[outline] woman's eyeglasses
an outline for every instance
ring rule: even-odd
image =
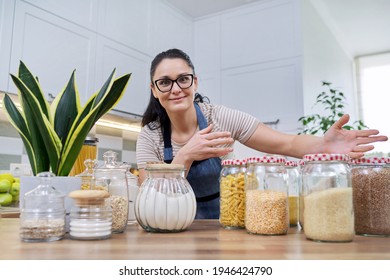
[[[172,88],[174,83],[175,83],[182,89],[186,89],[192,86],[193,82],[194,76],[193,74],[187,74],[179,77],[175,80],[172,80],[167,78],[155,80],[154,83],[159,91],[163,93],[169,92]]]

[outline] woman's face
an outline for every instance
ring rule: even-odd
[[[194,75],[192,85],[186,89],[182,89],[177,83],[181,84],[184,88],[185,81],[192,78],[184,75],[193,74],[192,68],[188,66],[185,60],[178,58],[173,59],[163,59],[156,68],[153,78],[153,82],[151,85],[152,92],[155,98],[157,98],[166,111],[172,113],[185,111],[193,105],[194,95],[197,89],[197,79]],[[158,83],[161,90],[165,85],[171,83],[169,80],[175,80],[180,79],[173,83],[172,88],[166,92],[161,92],[154,82],[159,79]]]

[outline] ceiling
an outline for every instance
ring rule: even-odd
[[[390,0],[300,0],[303,1],[310,1],[341,44],[350,57],[354,57],[390,51]],[[266,0],[166,0],[193,18],[201,17],[251,3],[264,1]]]

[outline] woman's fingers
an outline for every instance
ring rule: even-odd
[[[365,144],[367,144],[377,142],[387,141],[389,139],[385,136],[372,136],[370,137],[365,137],[357,138],[356,141],[358,145]]]

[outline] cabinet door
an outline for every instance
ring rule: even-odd
[[[10,80],[9,77],[9,68],[11,52],[11,45],[13,26],[14,13],[14,9],[15,1],[0,0],[0,91],[8,91],[8,85]]]
[[[98,40],[97,66],[96,77],[96,90],[98,90],[103,84],[114,68],[116,68],[116,77],[119,77],[127,73],[132,73],[126,92],[119,103],[116,105],[115,109],[128,113],[139,115],[143,114],[148,102],[150,95],[149,67],[150,63],[150,57],[133,50],[104,37],[99,37]]]
[[[76,69],[76,80],[81,99],[83,105],[87,96],[91,95],[94,83],[96,34],[33,6],[20,1],[16,2],[14,28],[11,61],[11,73],[17,73],[19,62],[21,59],[39,79],[43,90],[47,94],[56,95],[61,91],[68,81],[73,70]],[[17,92],[14,85],[10,86],[10,91]]]

